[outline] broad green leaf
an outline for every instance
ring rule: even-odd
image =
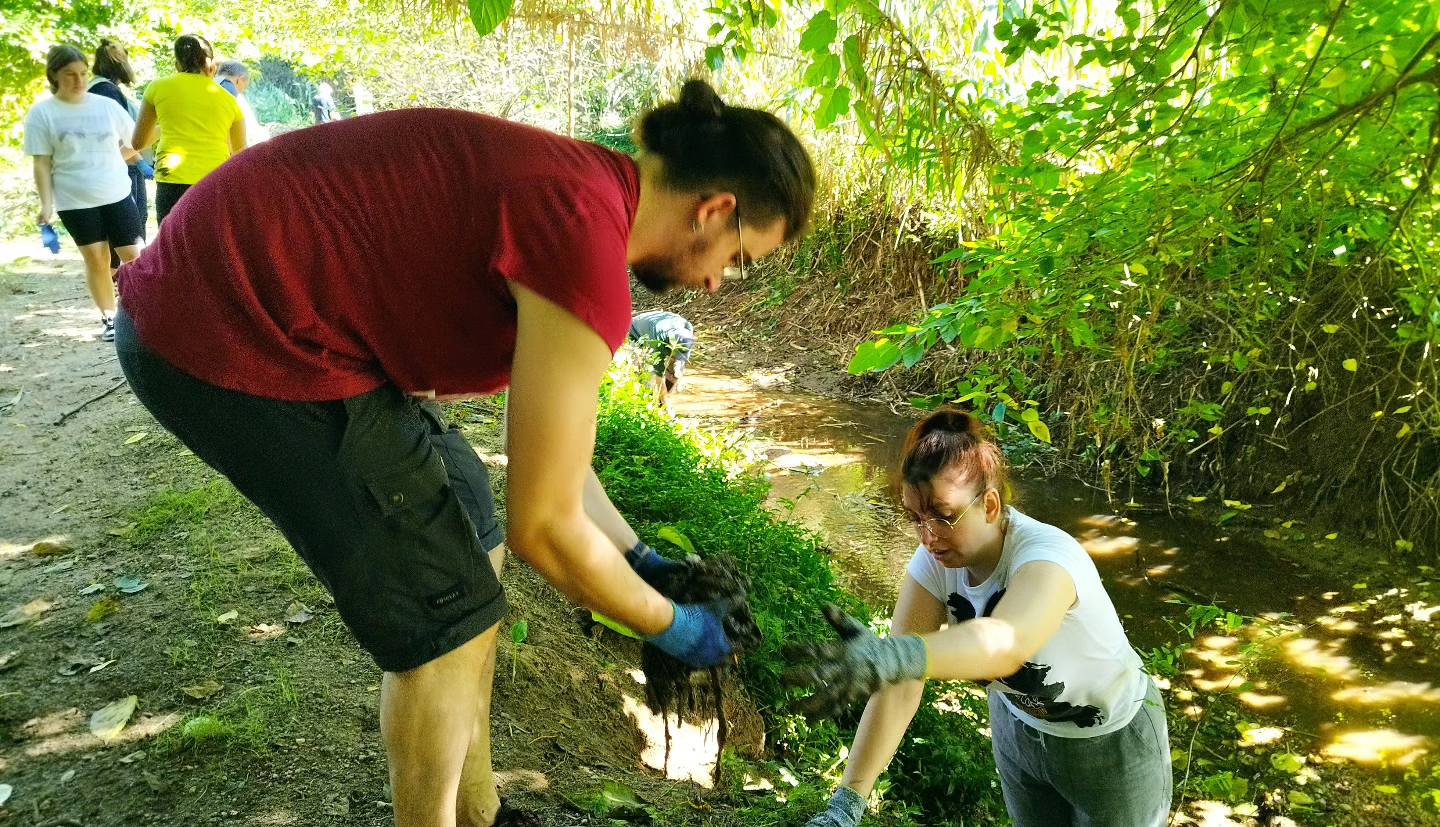
[[[670,525],[665,525],[658,530],[656,535],[658,539],[671,543],[689,555],[698,555],[696,548],[688,537],[674,526]]]
[[[484,38],[500,26],[510,14],[513,8],[514,0],[468,0],[470,19],[479,37]]]
[[[1327,334],[1332,334],[1336,333],[1340,329],[1339,325],[1333,324],[1323,324],[1322,327],[1323,332]]]
[[[852,374],[860,374],[868,372],[881,372],[891,367],[900,361],[902,354],[899,345],[887,336],[858,345],[854,356],[847,367],[847,371]]]
[[[837,32],[837,24],[834,18],[828,10],[822,10],[813,16],[810,20],[800,39],[799,46],[801,50],[809,52],[819,52],[828,50],[833,42]]]
[[[1352,372],[1356,372],[1358,369],[1358,363],[1356,359],[1352,358],[1347,358],[1342,363],[1343,368],[1347,371]]]
[[[528,638],[528,621],[521,619],[512,624],[510,631],[510,636],[513,643],[518,646],[525,643]]]
[[[1031,434],[1037,439],[1048,444],[1051,442],[1051,436],[1047,424],[1037,419],[1026,423]]]

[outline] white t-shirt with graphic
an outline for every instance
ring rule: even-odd
[[[129,196],[131,188],[127,165],[121,154],[121,141],[128,143],[134,127],[134,120],[111,100],[89,92],[80,103],[69,103],[52,96],[35,104],[27,116],[24,133],[23,150],[29,156],[51,156],[55,206],[57,210],[83,209],[112,204]]]
[[[970,586],[967,569],[941,566],[923,545],[918,547],[907,568],[909,575],[946,606],[951,624],[991,615],[1017,572],[1028,563],[1044,561],[1060,565],[1073,579],[1077,597],[1054,636],[1015,674],[987,684],[990,691],[999,693],[1019,719],[1039,731],[1063,737],[1092,737],[1119,730],[1128,724],[1145,699],[1150,680],[1130,644],[1094,564],[1080,544],[1066,532],[1008,508],[1009,525],[1000,561],[985,582]]]

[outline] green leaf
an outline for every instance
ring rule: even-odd
[[[837,32],[837,25],[835,19],[828,10],[822,10],[811,18],[800,40],[799,46],[803,51],[814,52],[827,51],[835,39]]]
[[[705,61],[707,66],[713,71],[719,71],[723,66],[725,59],[724,49],[717,45],[707,46],[705,53]]]
[[[1356,359],[1352,358],[1347,358],[1341,363],[1344,369],[1350,372],[1356,372],[1358,369],[1358,363]]]
[[[887,336],[861,344],[856,348],[856,352],[846,369],[849,373],[858,375],[868,372],[881,372],[895,365],[903,356],[898,344]]]
[[[656,535],[658,539],[671,543],[689,555],[698,555],[696,548],[687,536],[672,525],[665,525],[658,530]]]
[[[523,619],[517,621],[510,627],[510,637],[513,643],[518,646],[525,643],[528,637],[528,623]]]
[[[1034,422],[1039,419],[1039,414],[1037,409],[1033,408],[1028,408],[1021,412],[1020,417],[1021,421],[1027,423]]]
[[[1048,444],[1051,443],[1051,436],[1047,424],[1037,419],[1032,421],[1027,421],[1027,425],[1031,434],[1037,439]]]
[[[1323,332],[1327,334],[1332,334],[1336,333],[1340,329],[1339,325],[1333,324],[1326,324],[1322,326]]]
[[[991,417],[992,421],[996,423],[1002,423],[1004,420],[1007,412],[1007,408],[1004,402],[997,402],[993,409],[992,408]]]
[[[513,8],[514,0],[468,0],[470,19],[479,37],[484,38],[500,26],[510,14]]]

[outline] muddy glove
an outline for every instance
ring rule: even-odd
[[[807,644],[788,648],[787,659],[800,664],[786,671],[785,680],[789,685],[814,687],[815,694],[799,703],[800,710],[810,715],[832,715],[855,703],[862,701],[889,685],[904,681],[925,679],[928,655],[924,641],[916,635],[879,638],[858,620],[847,615],[836,606],[827,604],[823,610],[826,619],[841,637],[839,641],[820,644]]]
[[[670,627],[657,635],[649,636],[645,640],[671,656],[694,668],[704,668],[720,664],[730,656],[732,649],[724,631],[722,618],[729,612],[719,603],[710,605],[698,604],[674,604],[674,619]]]
[[[642,541],[637,541],[634,547],[625,553],[626,558],[633,570],[649,585],[658,590],[671,579],[687,569],[685,564],[665,557]]]
[[[857,827],[865,811],[865,799],[849,787],[840,786],[829,801],[826,809],[807,822],[805,827]]]

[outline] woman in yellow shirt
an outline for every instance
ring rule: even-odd
[[[176,39],[174,49],[178,73],[155,80],[147,87],[132,142],[137,150],[147,147],[154,138],[158,127],[161,132],[156,152],[156,220],[161,223],[186,190],[247,145],[243,114],[234,98],[213,80],[217,66],[211,44],[201,35],[185,34]]]

